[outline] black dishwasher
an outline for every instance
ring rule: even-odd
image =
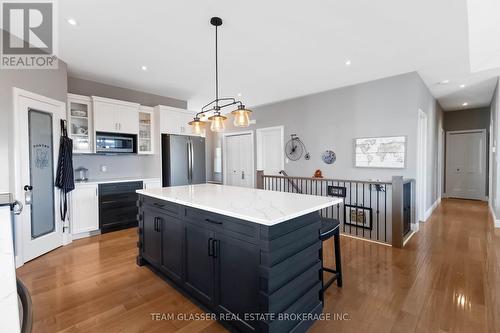
[[[119,230],[137,226],[137,222],[136,217],[138,210],[136,203],[138,197],[136,191],[138,189],[142,189],[143,185],[142,181],[137,181],[135,182],[125,182],[117,183],[99,184],[99,224],[101,233],[104,233]]]

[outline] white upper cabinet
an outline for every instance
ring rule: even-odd
[[[194,119],[195,112],[177,108],[164,106],[156,106],[157,112],[160,118],[160,130],[161,134],[168,134],[191,135],[197,135],[192,132],[192,127],[188,123]]]
[[[139,134],[139,110],[140,104],[100,97],[92,96],[94,115],[94,123],[95,131],[100,132],[124,133],[129,134]]]
[[[137,150],[138,154],[155,154],[156,145],[157,141],[156,128],[156,119],[154,107],[140,106],[138,119],[139,123],[138,148]]]
[[[94,153],[94,140],[93,117],[92,101],[90,97],[73,94],[68,94],[67,99],[67,116],[68,122],[67,127],[69,136],[73,139],[73,153]]]

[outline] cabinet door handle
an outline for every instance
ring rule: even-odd
[[[157,223],[157,230],[155,231],[161,232],[162,226],[162,218],[160,217],[156,217]]]
[[[154,231],[157,231],[157,219],[155,216],[154,221]]]
[[[224,222],[216,221],[212,220],[208,218],[206,218],[205,221],[210,223],[215,224],[222,225],[223,223]]]
[[[209,238],[208,241],[208,255],[209,257],[213,256],[213,238]]]
[[[164,204],[160,204],[155,202],[153,205],[157,207],[161,207],[161,208],[165,206]]]
[[[218,258],[219,254],[219,248],[220,250],[219,242],[221,241],[214,239],[213,242],[213,251],[212,249],[213,255],[211,255],[215,258]]]

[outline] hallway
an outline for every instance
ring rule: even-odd
[[[397,249],[342,236],[344,287],[340,289],[333,285],[327,290],[325,312],[341,315],[334,320],[316,322],[310,332],[500,332],[500,230],[494,231],[487,204],[483,202],[446,199],[436,210],[428,222],[421,225],[420,231],[412,238],[404,249]],[[137,229],[130,229],[76,241],[66,247],[60,248],[21,267],[17,273],[31,292],[34,308],[34,332],[214,332],[225,331],[217,322],[187,320],[155,321],[151,319],[151,312],[191,314],[201,313],[202,310],[146,268],[135,266]],[[332,264],[332,243],[327,243],[325,249],[328,263]]]

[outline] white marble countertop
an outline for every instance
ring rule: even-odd
[[[265,225],[270,226],[328,207],[341,203],[342,199],[334,197],[315,196],[302,194],[279,192],[249,188],[210,184],[168,187],[143,190],[137,190],[137,193],[155,198],[220,214]]]
[[[14,251],[12,233],[11,214],[9,206],[4,206],[0,208],[0,296],[0,311],[2,318],[0,321],[0,332],[11,332],[13,333],[20,332],[20,326],[19,309],[17,289],[15,269]]]
[[[75,180],[75,186],[89,184],[97,184],[114,183],[123,182],[144,181],[161,181],[160,177],[147,178],[135,177],[125,177],[121,178],[112,178],[92,179],[88,179],[90,180],[84,182],[78,181]]]

